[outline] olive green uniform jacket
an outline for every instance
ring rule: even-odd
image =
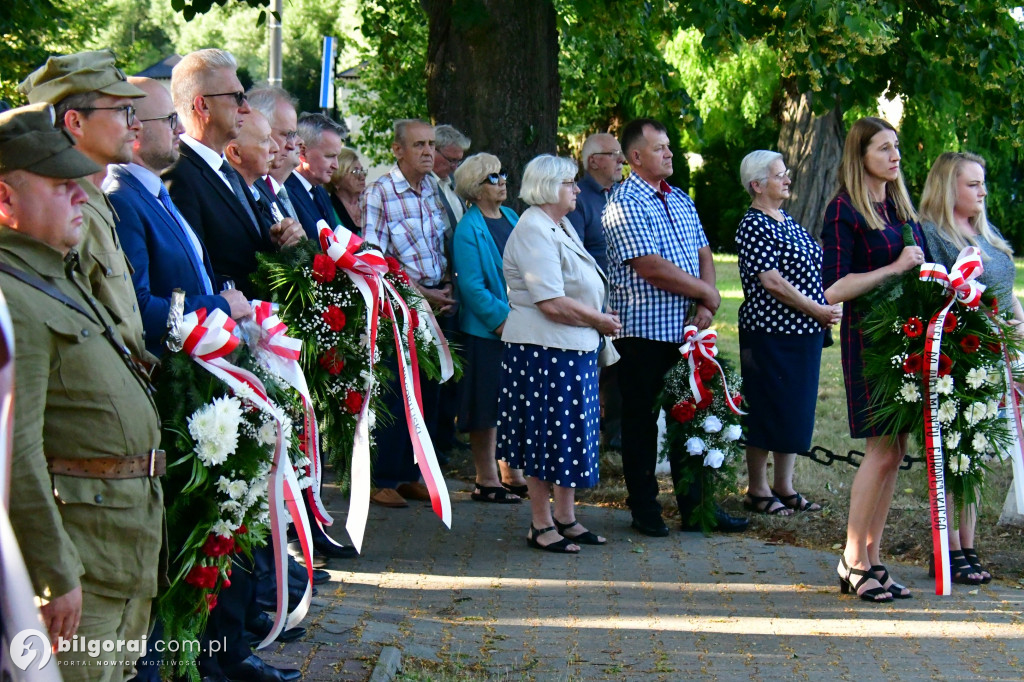
[[[163,531],[162,489],[158,478],[96,479],[49,474],[45,455],[67,459],[140,455],[159,446],[159,418],[152,398],[103,333],[94,309],[89,303],[89,285],[74,263],[78,258],[73,250],[65,260],[57,250],[15,231],[0,227],[0,261],[46,280],[90,313],[92,320],[33,287],[0,271],[0,284],[9,306],[15,334],[14,428],[10,518],[38,597],[62,596],[80,584],[84,591],[115,598],[151,598],[156,595]],[[105,324],[112,324],[107,311],[93,301]]]

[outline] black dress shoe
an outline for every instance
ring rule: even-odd
[[[747,529],[749,523],[748,519],[741,517],[735,517],[728,514],[723,509],[716,509],[714,512],[714,521],[713,530],[725,533],[741,532]],[[685,532],[702,532],[699,522],[693,524],[683,524],[680,529]],[[681,514],[682,518],[686,518],[690,515],[688,514]]]
[[[306,567],[302,565],[289,556],[288,570],[289,572],[289,590],[304,589],[305,584],[308,579],[308,575]],[[312,581],[314,585],[319,585],[330,581],[331,577],[329,571],[314,568],[312,572],[313,576]]]
[[[319,540],[313,539],[313,545],[314,553],[329,559],[349,559],[358,557],[358,553],[353,546],[347,545],[335,545],[324,540]]]
[[[659,517],[657,520],[643,522],[634,518],[631,524],[632,528],[644,535],[652,537],[665,537],[669,535],[669,529]]]
[[[270,632],[273,626],[273,619],[268,613],[261,612],[255,617],[247,620],[245,624],[246,633],[250,638],[250,642],[254,642],[253,646],[263,640]],[[296,627],[294,628],[286,629],[279,633],[275,641],[286,643],[302,638],[306,633],[306,629],[302,627]]]
[[[301,679],[301,671],[296,669],[278,669],[266,663],[254,654],[237,663],[221,666],[224,673],[231,682],[294,682]]]

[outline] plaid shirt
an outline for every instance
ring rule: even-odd
[[[435,185],[428,175],[422,179],[417,194],[397,166],[366,189],[362,199],[362,210],[365,221],[364,240],[378,245],[385,254],[394,256],[405,268],[411,279],[424,286],[435,287],[443,281],[447,265],[444,249],[445,222],[443,209]]]
[[[632,259],[653,254],[661,256],[694,277],[700,277],[698,251],[708,243],[692,200],[686,193],[663,182],[658,192],[634,173],[613,190],[602,219],[606,238],[611,291],[610,306],[619,313],[622,323],[621,337],[636,337],[681,344],[690,306],[690,299],[655,287],[640,276],[628,262]]]

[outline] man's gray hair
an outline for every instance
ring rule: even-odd
[[[471,147],[471,140],[465,135],[452,126],[447,124],[443,124],[435,127],[435,149],[443,149],[450,146],[455,146],[465,152]]]
[[[324,132],[332,132],[336,134],[343,140],[347,137],[347,129],[322,113],[304,112],[298,117],[297,128],[299,136],[307,147],[316,146],[320,144]]]
[[[398,119],[393,122],[394,142],[400,144],[404,144],[405,140],[405,132],[408,127],[412,125],[423,125],[429,127],[433,127],[428,123],[420,119]],[[435,139],[435,149],[437,145]]]
[[[766,150],[756,150],[745,156],[741,162],[740,173],[741,183],[751,197],[755,197],[755,193],[750,184],[755,181],[763,181],[767,179],[769,166],[777,160],[782,160],[783,156],[778,152]]]
[[[546,154],[536,157],[528,163],[524,171],[520,193],[520,199],[533,206],[558,203],[561,183],[575,180],[578,169],[576,162],[571,159]]]
[[[617,142],[614,136],[608,133],[596,133],[589,136],[585,141],[582,147],[581,154],[581,161],[584,172],[589,171],[589,159],[594,153],[602,151],[600,141],[603,138],[607,138],[613,142]]]
[[[272,126],[276,126],[276,111],[278,102],[285,101],[295,110],[298,106],[298,100],[281,87],[271,86],[252,88],[247,94],[247,99],[251,108],[263,114]]]
[[[192,104],[196,96],[203,94],[205,76],[218,69],[229,69],[236,71],[238,67],[237,61],[230,52],[214,48],[208,48],[189,53],[172,69],[171,84],[171,94],[175,109],[183,119],[190,119],[193,111]]]

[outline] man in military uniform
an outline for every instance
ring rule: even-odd
[[[159,449],[159,420],[146,379],[134,365],[109,312],[92,295],[75,250],[84,230],[82,211],[87,195],[75,179],[99,173],[100,167],[74,149],[72,137],[55,127],[53,107],[40,103],[0,113],[0,287],[7,299],[14,328],[16,385],[10,518],[23,552],[36,595],[46,602],[40,609],[52,640],[81,636],[85,642],[99,641],[98,656],[89,656],[88,648],[56,653],[64,680],[121,680],[141,653],[129,644],[117,651],[116,640],[140,640],[146,633],[161,560],[163,502],[159,477],[165,470],[164,454]],[[112,641],[114,651],[102,651],[105,641]]]
[[[51,103],[56,111],[56,125],[69,133],[75,140],[78,150],[99,166],[98,172],[78,180],[89,201],[83,206],[83,239],[78,249],[82,268],[91,284],[93,293],[116,317],[118,331],[135,357],[149,363],[156,360],[145,352],[143,324],[132,280],[130,266],[118,240],[111,206],[100,187],[106,175],[107,164],[132,162],[132,145],[141,129],[141,123],[136,119],[133,100],[147,95],[144,91],[129,83],[124,73],[116,67],[114,53],[108,49],[53,57],[26,78],[17,88],[32,103]]]

